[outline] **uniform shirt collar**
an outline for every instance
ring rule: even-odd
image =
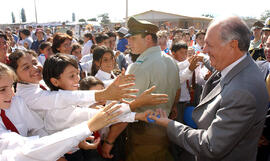
[[[223,79],[229,72],[230,71],[231,71],[233,67],[234,67],[238,64],[245,58],[246,58],[247,55],[245,53],[243,56],[231,64],[221,71],[221,79]]]

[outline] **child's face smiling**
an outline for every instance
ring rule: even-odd
[[[14,81],[13,80],[8,74],[4,74],[6,75],[1,76],[0,81],[0,108],[6,109],[10,107],[11,103],[11,100],[14,95],[13,84]]]
[[[23,82],[28,83],[38,84],[41,79],[42,81],[42,76],[41,72],[42,70],[42,66],[40,65],[35,57],[29,54],[27,54],[19,59],[17,63],[18,65],[18,69],[17,67],[16,73],[18,77],[19,81]]]
[[[110,73],[111,73],[111,72],[114,68],[114,62],[115,64],[114,57],[109,53],[105,53],[102,58],[101,62],[100,63],[100,69],[105,72]]]
[[[73,65],[68,65],[64,70],[64,71],[61,75],[60,73],[60,77],[59,79],[55,79],[54,77],[55,83],[52,83],[56,86],[64,90],[78,90],[80,77],[79,74],[79,70],[72,66]]]

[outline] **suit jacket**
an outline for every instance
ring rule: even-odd
[[[193,129],[175,121],[171,121],[168,126],[167,131],[169,138],[188,151],[196,156],[197,161],[255,161],[256,157],[258,141],[262,131],[267,110],[268,100],[268,96],[263,76],[258,67],[249,55],[238,64],[216,85],[214,89],[203,98],[198,106],[193,110],[193,118],[199,129]],[[207,81],[205,86],[210,86],[209,81]]]

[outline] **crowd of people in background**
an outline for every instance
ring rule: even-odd
[[[36,160],[101,161],[110,160],[114,161],[135,160],[155,161],[159,155],[161,161],[194,161],[198,159],[190,148],[182,147],[172,142],[163,142],[167,137],[164,130],[141,122],[146,121],[148,115],[154,112],[147,110],[146,106],[161,108],[171,119],[195,129],[201,128],[192,117],[192,111],[200,104],[206,82],[212,77],[216,67],[211,64],[211,59],[206,51],[205,46],[211,46],[210,42],[205,41],[208,29],[196,29],[192,26],[186,29],[177,28],[169,29],[165,24],[156,29],[154,25],[130,20],[128,28],[121,26],[116,26],[110,30],[96,31],[92,28],[84,32],[82,38],[75,37],[72,30],[64,25],[53,33],[51,29],[40,26],[26,26],[26,28],[16,29],[9,26],[0,32],[0,95],[8,95],[13,96],[10,111],[5,111],[15,125],[15,132],[7,128],[4,122],[4,111],[9,107],[1,107],[0,138],[0,160]],[[259,21],[252,26],[248,53],[256,63],[263,74],[266,85],[266,89],[270,95],[270,17],[264,23]],[[270,112],[269,108],[263,130],[258,143],[257,161],[270,161],[270,155]],[[149,42],[147,35],[151,35],[150,40],[157,48],[142,47]],[[140,37],[133,36],[147,29],[147,34],[142,34],[145,42],[139,41]],[[160,50],[165,56],[157,57],[150,54]],[[25,138],[14,137],[13,142],[9,141],[13,135],[21,135]],[[136,139],[144,142],[143,146],[138,146]],[[150,137],[158,146],[153,146],[153,142],[147,141]],[[152,154],[149,158],[138,153]],[[156,149],[156,153],[146,152],[150,149]],[[4,96],[0,96],[0,100],[9,101]],[[38,135],[40,139],[26,138]],[[16,111],[14,106],[24,106]],[[16,134],[10,134],[2,129],[6,129]],[[130,93],[137,93],[136,99]],[[24,125],[19,123],[20,119],[24,120]],[[15,92],[8,88],[13,85]],[[170,104],[169,109],[162,106]],[[164,147],[169,149],[168,154]],[[250,73],[251,76],[258,73]],[[37,140],[32,144],[31,140]],[[160,81],[164,85],[159,85]],[[149,130],[148,134],[145,130]]]

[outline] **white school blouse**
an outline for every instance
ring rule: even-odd
[[[14,132],[7,130],[3,123],[0,117],[0,161],[35,161],[39,160],[48,161],[52,161],[56,160],[72,149],[72,148],[78,145],[80,141],[84,140],[87,137],[92,134],[89,129],[86,122],[84,122],[76,126],[49,136],[43,136],[48,134],[43,130],[43,125],[41,119],[34,113],[29,110],[22,98],[14,95],[10,108],[5,110],[7,116],[10,120],[16,127],[20,134],[20,135]],[[31,135],[36,134],[36,137]]]
[[[112,83],[115,77],[116,79],[116,76],[112,73],[114,72],[108,73],[101,70],[98,70],[98,71],[95,76],[97,78],[103,82],[105,86],[106,87]],[[112,75],[114,78],[111,78]]]

